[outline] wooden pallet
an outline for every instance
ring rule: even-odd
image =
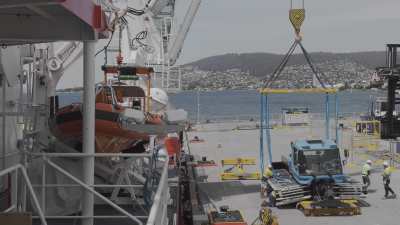
[[[32,217],[31,213],[0,213],[0,224],[15,225],[31,225],[32,223]]]

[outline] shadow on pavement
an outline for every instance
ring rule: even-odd
[[[202,198],[206,201],[207,201],[209,197],[211,200],[216,201],[222,200],[222,197],[237,195],[244,194],[255,193],[260,191],[260,184],[246,184],[239,181],[227,181],[223,182],[216,182],[202,183],[198,184],[199,186],[200,191],[202,195],[207,195]],[[207,202],[202,202],[205,203],[209,203]]]

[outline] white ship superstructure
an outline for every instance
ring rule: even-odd
[[[1,105],[1,157],[0,208],[2,212],[14,213],[14,219],[33,219],[34,224],[61,224],[81,220],[83,224],[111,224],[118,223],[147,224],[174,224],[174,212],[167,214],[167,206],[170,201],[168,177],[169,160],[161,138],[168,133],[182,133],[183,126],[179,124],[185,114],[174,114],[170,111],[165,114],[171,120],[180,121],[172,126],[166,125],[162,129],[142,127],[149,133],[150,138],[143,153],[95,153],[95,97],[94,86],[98,75],[102,76],[100,69],[103,64],[118,64],[115,56],[120,56],[123,64],[135,67],[155,67],[153,82],[156,86],[149,91],[155,110],[164,110],[169,101],[165,89],[175,91],[180,89],[179,72],[176,80],[170,71],[180,71],[173,68],[183,45],[184,40],[199,6],[201,0],[194,0],[189,7],[187,15],[179,28],[174,28],[175,0],[95,0],[19,0],[17,1],[1,1],[0,6],[0,16],[2,28],[0,32],[0,41]],[[59,103],[56,94],[57,85],[63,76],[83,77],[83,89],[82,122],[83,132],[82,150],[78,151],[54,137],[49,128],[57,112]],[[149,89],[144,78],[130,83]],[[79,70],[70,70],[77,66]],[[23,213],[32,211],[32,215]]]

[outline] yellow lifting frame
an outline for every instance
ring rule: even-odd
[[[335,104],[335,134],[336,142],[339,143],[338,126],[338,110],[339,106],[338,101],[338,88],[326,88],[321,87],[313,88],[295,88],[291,89],[275,88],[267,88],[269,87],[259,89],[260,97],[260,134],[260,170],[264,172],[264,137],[265,135],[268,154],[269,164],[272,164],[272,149],[270,129],[270,120],[269,103],[268,96],[274,94],[290,94],[299,93],[310,94],[317,93],[326,95],[325,102],[325,139],[330,139],[330,122],[329,95],[333,94],[335,98],[334,102]]]
[[[336,122],[335,131],[336,142],[338,142],[338,128],[337,124],[338,118],[338,98],[337,94],[338,90],[335,88],[327,88],[321,80],[318,74],[319,74],[317,70],[313,65],[311,60],[306,50],[301,42],[302,40],[300,33],[301,28],[306,16],[306,12],[304,6],[304,0],[301,0],[302,4],[302,8],[293,8],[293,0],[290,1],[289,19],[295,31],[296,38],[294,42],[280,64],[278,66],[269,78],[269,79],[264,82],[263,88],[259,89],[260,95],[260,144],[260,167],[261,171],[264,171],[264,135],[265,137],[269,156],[268,156],[270,165],[272,162],[272,150],[270,130],[270,126],[269,122],[270,118],[268,95],[271,94],[282,94],[303,93],[305,94],[310,93],[315,93],[326,94],[325,109],[326,107],[325,123],[326,123],[325,127],[326,139],[330,139],[329,119],[329,94],[335,94],[335,118]],[[277,79],[287,64],[290,57],[293,53],[297,46],[300,45],[302,51],[311,69],[321,86],[322,87],[289,89],[270,88],[272,83]]]

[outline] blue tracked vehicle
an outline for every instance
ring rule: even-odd
[[[274,176],[266,181],[267,188],[271,191],[270,197],[274,205],[281,206],[296,203],[310,199],[315,200],[338,199],[348,197],[360,196],[362,193],[362,187],[360,183],[352,181],[344,174],[339,150],[335,142],[331,140],[300,140],[291,143],[291,152],[288,158],[282,157],[282,162],[272,162],[273,172]]]

